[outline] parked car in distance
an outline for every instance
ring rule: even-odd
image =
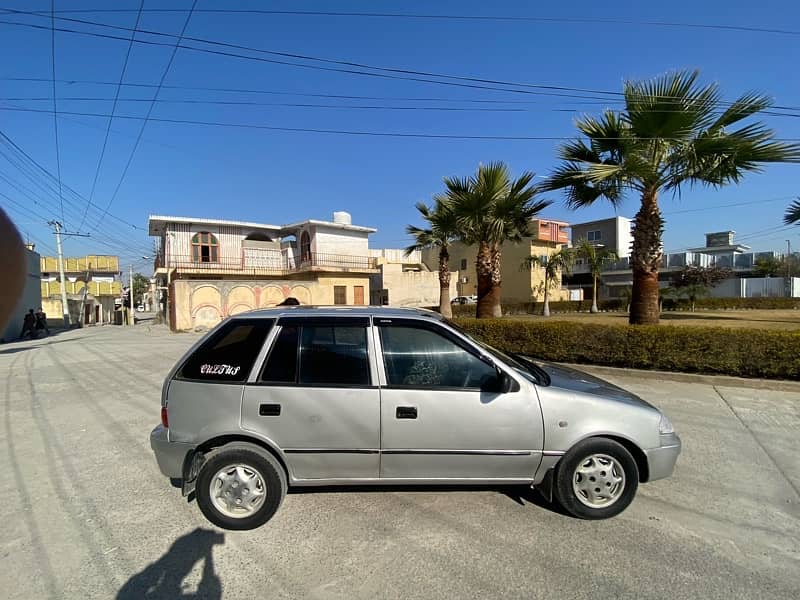
[[[227,529],[252,529],[270,520],[290,486],[421,484],[533,485],[576,517],[588,519],[614,517],[632,502],[639,484],[671,475],[682,445],[666,415],[634,394],[578,371],[501,352],[468,336],[433,311],[376,307],[281,307],[244,313],[227,319],[194,345],[165,378],[161,396],[161,422],[149,437],[161,472],[180,486],[185,496],[194,491],[200,510],[214,524]]]
[[[470,296],[457,296],[451,300],[451,304],[477,304],[477,296],[472,295]]]

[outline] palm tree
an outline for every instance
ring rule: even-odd
[[[607,109],[599,118],[584,116],[577,121],[577,129],[589,139],[576,139],[562,145],[558,154],[564,163],[544,182],[543,189],[566,189],[568,206],[575,208],[587,206],[602,198],[618,206],[627,190],[640,194],[641,206],[635,217],[631,261],[633,273],[633,292],[629,320],[631,324],[658,323],[658,269],[662,252],[661,240],[664,223],[658,204],[659,194],[667,190],[678,194],[684,184],[701,184],[716,187],[739,182],[746,172],[759,170],[765,162],[800,162],[800,145],[776,140],[775,134],[761,123],[752,123],[732,128],[743,120],[769,107],[772,101],[766,96],[748,92],[731,103],[724,103],[724,110],[717,110],[723,104],[717,84],[697,85],[698,71],[669,74],[644,82],[629,81],[624,84],[625,109],[619,113]]]
[[[545,273],[543,310],[542,315],[546,317],[550,317],[549,300],[549,290],[557,283],[561,283],[561,275],[569,275],[575,259],[575,253],[573,249],[563,246],[562,248],[546,257],[532,256],[525,259],[523,263],[523,267],[530,268],[537,266],[544,268]]]
[[[434,204],[432,208],[421,202],[416,204],[417,209],[431,227],[424,229],[410,225],[406,226],[406,232],[414,238],[414,243],[405,248],[405,255],[409,256],[412,252],[430,248],[439,248],[439,274],[440,292],[439,309],[441,314],[448,319],[452,317],[449,289],[451,276],[449,266],[449,256],[448,247],[455,238],[456,234],[456,221],[452,209],[443,196],[437,194],[434,198]]]
[[[548,200],[537,200],[538,188],[530,184],[535,175],[528,171],[513,181],[508,168],[502,161],[479,166],[476,175],[462,178],[445,178],[446,194],[456,216],[459,239],[467,245],[477,245],[476,271],[478,300],[476,310],[477,318],[501,317],[500,299],[502,279],[501,266],[502,244],[507,241],[520,242],[522,238],[530,235],[529,228],[530,220],[550,204]]]
[[[589,242],[587,239],[581,239],[577,249],[577,254],[586,260],[588,266],[593,279],[593,287],[591,313],[598,313],[599,311],[597,304],[597,285],[600,274],[605,264],[611,262],[618,260],[618,255],[613,249],[605,249]]]
[[[787,209],[784,218],[784,224],[789,225],[794,224],[800,222],[800,196]]]

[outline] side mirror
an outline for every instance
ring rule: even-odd
[[[497,377],[496,378],[495,388],[498,393],[509,393],[513,391],[517,391],[519,387],[516,381],[510,376],[499,368],[496,368]]]

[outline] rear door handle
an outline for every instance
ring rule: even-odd
[[[418,412],[417,411],[417,407],[411,406],[397,406],[396,409],[396,419],[417,419]]]
[[[281,404],[260,404],[259,409],[259,416],[279,416],[281,412]]]

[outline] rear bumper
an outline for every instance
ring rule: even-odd
[[[189,443],[169,441],[168,436],[168,430],[163,427],[163,425],[159,425],[152,430],[150,437],[150,445],[153,450],[160,470],[165,476],[175,479],[181,479],[183,476],[183,469],[185,460],[188,453],[194,450],[194,445]]]
[[[678,457],[681,451],[681,441],[677,434],[671,434],[661,435],[661,444],[659,447],[645,450],[648,464],[648,481],[652,481],[660,479],[666,478],[672,475]]]

